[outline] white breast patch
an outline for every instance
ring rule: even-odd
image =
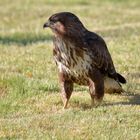
[[[72,46],[70,43],[69,45],[66,49],[66,47],[64,43],[63,45],[59,46],[59,50],[60,49],[62,53],[61,54],[62,61],[60,62],[61,61],[57,61],[59,71],[61,72],[64,71],[71,75],[75,77],[79,77],[87,75],[89,70],[91,67],[91,63],[92,61],[90,57],[87,53],[88,52],[84,51],[84,54],[82,59],[81,57],[76,55],[75,48],[75,46]],[[74,50],[73,51],[73,56],[71,56],[70,49]]]

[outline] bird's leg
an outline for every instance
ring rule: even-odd
[[[90,78],[89,80],[89,90],[91,98],[91,105],[94,106],[94,102],[95,94],[95,88],[94,83]]]
[[[89,88],[90,94],[92,101],[92,105],[94,106],[98,106],[102,101],[104,94],[104,82],[103,75],[99,74],[101,73],[97,71],[94,73],[94,76],[90,77],[89,82]]]
[[[61,86],[61,95],[64,107],[63,105],[64,110],[66,107],[67,109],[68,102],[72,93],[73,89],[73,82],[69,80],[67,80],[68,78],[63,72],[59,72],[59,79]]]
[[[68,104],[68,102],[72,93],[73,89],[73,83],[70,81],[65,81],[61,83],[61,91],[62,89],[61,93],[63,104],[64,105],[63,108],[66,109]]]

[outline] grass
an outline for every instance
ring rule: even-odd
[[[136,140],[140,139],[140,58],[140,48],[139,44],[140,40],[140,4],[139,0],[130,1],[130,0],[123,1],[119,0],[101,0],[97,1],[77,0],[73,1],[59,0],[58,1],[52,0],[44,1],[46,0],[23,0],[13,0],[12,2],[9,0],[0,1],[0,57],[0,139],[34,139],[65,139],[78,140],[82,139],[107,140]],[[61,11],[71,11],[78,15],[87,28],[100,34],[106,41],[116,67],[117,71],[123,74],[127,80],[127,84],[122,86],[126,92],[122,95],[113,94],[113,95],[105,94],[103,105],[102,105],[97,108],[91,108],[90,103],[90,98],[87,88],[75,85],[75,91],[70,101],[69,109],[65,110],[62,110],[62,103],[59,93],[60,95],[59,85],[57,75],[57,69],[53,60],[52,53],[51,30],[45,31],[42,28],[43,24],[51,14]]]

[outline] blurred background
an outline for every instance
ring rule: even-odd
[[[45,32],[41,29],[43,24],[48,18],[48,17],[54,13],[64,11],[69,11],[74,13],[79,16],[82,21],[88,29],[99,32],[103,36],[108,38],[111,36],[112,40],[116,37],[128,36],[129,33],[138,34],[138,31],[140,19],[140,14],[139,10],[140,4],[139,0],[133,0],[135,1],[127,0],[90,0],[92,1],[86,0],[68,0],[70,1],[62,0],[57,0],[59,1],[51,0],[12,0],[12,2],[9,0],[1,1],[0,2],[0,15],[1,19],[0,24],[0,42],[4,44],[11,44],[13,43],[23,45],[27,45],[31,43],[36,43],[46,41],[46,39],[50,38],[50,32]],[[124,32],[125,28],[128,28],[127,32]],[[133,32],[130,31],[133,30]]]
[[[62,139],[66,136],[68,138],[79,138],[74,136],[78,135],[81,139],[87,137],[92,139],[92,135],[97,135],[97,139],[121,139],[140,139],[138,114],[139,106],[130,106],[135,104],[140,105],[140,0],[0,0],[0,137],[3,138],[44,138],[52,138],[51,136]],[[118,72],[125,76],[128,82],[123,87],[128,96],[110,95],[105,95],[105,103],[113,102],[115,104],[121,104],[116,107],[114,106],[110,107],[110,111],[106,113],[107,107],[98,108],[96,111],[94,109],[89,111],[84,109],[90,108],[90,99],[87,88],[76,86],[75,95],[71,100],[72,108],[76,108],[65,113],[59,112],[62,106],[61,100],[59,96],[59,86],[57,74],[57,69],[52,56],[52,50],[53,46],[51,37],[53,33],[49,30],[43,30],[43,25],[52,14],[64,11],[68,11],[76,14],[88,29],[101,35],[105,40],[113,59],[115,65]],[[101,115],[102,122],[99,123],[97,119],[93,121],[100,124],[98,125],[94,125],[90,120],[97,117],[94,112]],[[75,117],[75,112],[78,114],[77,119],[73,120],[68,117],[70,112],[71,118]],[[118,124],[124,120],[124,123],[117,128]],[[88,124],[92,124],[90,133],[89,131]],[[59,125],[63,125],[66,129],[60,129]],[[80,113],[75,111],[82,109],[85,110]],[[74,121],[75,125],[68,128],[69,124],[73,124]],[[109,123],[109,114],[113,115],[112,116]],[[79,118],[83,118],[83,122],[79,122]],[[103,135],[99,135],[101,131]],[[90,118],[89,121],[85,118]],[[122,106],[125,104],[129,106]],[[52,117],[52,112],[54,116]]]

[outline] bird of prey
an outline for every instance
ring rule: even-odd
[[[89,86],[89,90],[93,105],[97,105],[101,102],[106,91],[111,92],[122,92],[123,90],[120,83],[126,83],[125,78],[116,72],[111,56],[108,50],[105,42],[102,37],[97,34],[86,29],[82,23],[77,16],[72,13],[68,12],[61,12],[52,15],[44,25],[43,27],[45,28],[49,27],[54,34],[53,41],[54,45],[53,54],[57,67],[58,66],[60,85],[61,83],[61,92],[64,108],[66,108],[71,95],[73,90],[73,84],[75,83],[81,85]]]

